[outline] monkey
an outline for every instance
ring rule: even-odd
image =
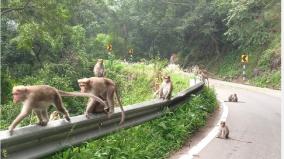
[[[281,57],[277,57],[273,58],[270,62],[270,69],[271,71],[275,69],[276,69],[281,66]]]
[[[158,90],[154,93],[155,95],[159,94],[159,98],[165,100],[170,100],[172,95],[173,86],[171,81],[170,76],[164,76],[163,79],[163,81],[161,85],[160,86],[159,90]]]
[[[91,108],[90,106],[89,112],[93,114],[96,113],[103,113],[108,114],[109,110],[109,108],[107,108],[102,104],[97,101],[95,101],[92,106]],[[105,102],[106,102],[105,99],[101,99]]]
[[[228,101],[224,101],[227,102],[238,102],[238,98],[236,93],[233,93],[235,94],[231,94],[228,98]]]
[[[177,60],[176,58],[176,54],[175,53],[171,55],[170,60],[170,64],[175,64]]]
[[[216,135],[217,138],[228,139],[229,137],[229,129],[225,122],[226,121],[221,121],[220,123],[219,132],[217,136]]]
[[[95,76],[98,77],[104,77],[105,75],[105,71],[103,61],[103,59],[98,59],[98,60],[95,66],[94,67],[93,71]]]
[[[199,72],[199,70],[200,70],[198,65],[194,65],[196,66],[193,66],[192,71],[193,74],[197,76]]]
[[[46,126],[49,120],[48,116],[47,109],[50,105],[54,105],[60,113],[62,113],[65,119],[69,122],[70,122],[70,117],[68,112],[64,106],[63,105],[61,96],[76,96],[91,97],[95,100],[99,101],[100,103],[105,104],[100,98],[95,96],[91,94],[75,92],[65,92],[57,89],[48,85],[41,85],[25,86],[22,85],[18,86],[14,86],[12,90],[13,100],[15,104],[22,102],[24,104],[20,113],[12,123],[9,127],[9,132],[11,136],[15,127],[27,116],[33,111],[35,112],[39,121],[37,124],[41,126]]]
[[[118,90],[116,85],[112,80],[107,78],[91,77],[92,78],[87,78],[79,79],[78,82],[80,89],[81,93],[90,93],[96,96],[98,96],[102,98],[100,99],[106,100],[106,107],[103,109],[108,110],[108,117],[109,117],[113,114],[114,110],[114,95],[116,95],[117,100],[121,110],[121,119],[120,124],[124,123],[125,114],[124,110],[122,106],[120,98],[118,94]],[[89,118],[89,114],[93,113],[93,110],[95,105],[94,100],[90,98],[87,105],[85,113],[85,117]]]
[[[60,115],[58,111],[53,111],[50,116],[49,119],[49,120],[53,121],[51,120],[56,120],[61,119]]]
[[[205,84],[206,80],[209,88],[209,81],[207,71],[199,70],[198,73],[199,71],[198,76],[201,80],[201,82],[202,80]]]

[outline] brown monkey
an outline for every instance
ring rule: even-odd
[[[206,83],[206,80],[209,87],[209,82],[208,75],[205,71],[199,70],[198,73],[199,71],[198,76],[201,80],[202,82]]]
[[[196,65],[192,67],[192,73],[197,76],[200,71],[200,69],[198,65]]]
[[[121,109],[121,119],[120,124],[122,124],[124,122],[125,114],[119,97],[117,91],[118,93],[117,88],[115,84],[111,79],[106,78],[90,77],[92,78],[87,78],[79,79],[78,81],[79,87],[80,85],[81,92],[88,93],[101,97],[102,100],[106,99],[107,106],[103,109],[107,110],[108,108],[108,117],[112,116],[111,115],[114,111],[114,96],[115,94],[118,101],[118,103]],[[87,106],[85,114],[87,118],[89,118],[89,114],[93,113],[94,106],[95,106],[94,100],[90,98],[88,103]]]
[[[229,137],[229,129],[225,122],[226,121],[221,121],[218,135],[216,136],[217,138],[228,139]]]
[[[173,53],[170,58],[170,64],[175,64],[177,60],[177,55],[174,53]]]
[[[160,86],[159,90],[155,92],[155,94],[159,94],[159,98],[162,99],[170,100],[172,95],[173,86],[171,81],[170,76],[164,76],[163,79],[163,81],[161,85]]]
[[[98,59],[98,60],[95,66],[94,67],[93,71],[96,77],[104,77],[105,75],[105,71],[103,61],[103,59]]]
[[[50,116],[49,119],[49,120],[53,121],[51,120],[56,120],[61,119],[60,115],[58,111],[53,111]]]
[[[13,102],[16,103],[22,102],[23,103],[23,107],[20,113],[12,123],[9,127],[9,131],[11,135],[12,134],[14,129],[26,116],[30,114],[32,110],[36,113],[37,116],[39,121],[38,125],[42,126],[46,126],[49,120],[48,116],[47,109],[50,105],[55,105],[58,111],[63,114],[64,118],[68,121],[70,122],[70,118],[68,113],[64,106],[63,105],[61,96],[80,96],[91,97],[104,104],[105,104],[101,99],[91,94],[75,92],[67,92],[61,91],[53,87],[46,85],[36,85],[32,86],[17,86],[13,87],[12,93],[13,95]]]
[[[104,113],[108,114],[109,110],[109,109],[105,107],[106,106],[102,104],[96,101],[95,101],[91,107],[90,106],[89,113]],[[106,103],[105,99],[104,100]]]
[[[228,98],[228,101],[224,101],[227,102],[238,102],[238,98],[236,93],[235,94],[231,94]]]

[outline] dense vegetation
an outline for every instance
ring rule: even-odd
[[[174,112],[165,109],[165,115],[160,118],[132,128],[120,131],[116,133],[97,140],[87,142],[80,146],[67,149],[46,158],[108,158],[165,158],[172,152],[181,147],[186,139],[200,127],[204,125],[209,114],[215,110],[217,103],[214,91],[205,88],[201,93],[194,96],[181,106]],[[144,101],[153,98],[153,88],[155,84],[155,79],[161,80],[161,75],[166,74],[171,75],[174,87],[173,95],[182,90],[188,87],[190,77],[174,66],[163,68],[167,62],[154,60],[150,61],[151,64],[132,64],[126,63],[116,60],[112,61],[107,61],[106,66],[108,76],[116,81],[119,86],[119,88],[124,106],[131,104]],[[65,90],[72,90],[72,79],[60,77],[49,79],[42,73],[38,78],[27,77],[22,83],[33,83],[38,84],[43,83],[52,85]],[[10,102],[3,104],[1,108],[2,109],[1,128],[5,130],[19,111],[20,107],[16,107]],[[64,98],[66,108],[69,110],[71,115],[83,114],[86,101],[84,102],[80,99]],[[21,126],[35,123],[36,119],[35,115],[31,115],[21,123]],[[54,71],[51,67],[46,67],[40,71],[49,75]],[[57,79],[59,82],[52,83]],[[156,140],[153,142],[153,137]]]
[[[57,78],[64,75],[68,79],[78,77],[86,71],[91,68],[96,58],[107,58],[105,46],[110,43],[113,45],[113,54],[120,59],[129,59],[128,50],[134,48],[134,60],[150,59],[154,57],[167,58],[174,52],[178,54],[180,66],[186,67],[195,64],[202,64],[215,74],[229,80],[237,79],[241,76],[242,66],[240,62],[240,54],[249,53],[248,76],[249,82],[261,86],[280,87],[280,73],[279,69],[280,59],[280,0],[244,0],[240,1],[228,0],[187,0],[165,1],[143,0],[64,0],[60,1],[44,0],[3,0],[1,7],[1,40],[2,86],[1,90],[3,102],[7,101],[7,94],[10,86],[9,82],[17,82],[28,76],[36,76],[44,74],[41,70],[47,67],[54,69],[50,78]],[[254,69],[260,70],[258,74],[254,73]],[[75,76],[68,76],[73,72]]]
[[[183,76],[177,70],[164,69],[171,54],[177,52],[179,65],[184,68],[196,64],[203,65],[216,76],[228,80],[238,81],[241,76],[242,66],[240,62],[240,54],[249,53],[248,76],[251,84],[276,88],[280,88],[280,71],[279,67],[280,55],[280,0],[177,0],[173,1],[143,0],[63,0],[59,1],[47,0],[3,0],[1,4],[1,110],[0,129],[6,129],[20,110],[19,106],[12,105],[11,90],[14,85],[21,85],[47,84],[65,91],[78,91],[77,79],[93,76],[92,69],[98,57],[104,59],[107,70],[107,77],[113,79],[118,85],[124,106],[153,98],[153,88],[157,78],[160,83],[161,70],[172,75],[176,92],[182,90],[188,86],[188,77]],[[216,105],[216,100],[211,90],[204,90],[201,94],[191,99],[174,113],[169,112],[161,118],[107,137],[76,148],[68,149],[50,158],[70,157],[79,158],[77,152],[81,151],[85,159],[95,152],[96,158],[134,158],[134,154],[143,158],[164,158],[170,151],[179,147],[186,136],[204,124],[207,114],[211,112]],[[65,97],[64,103],[71,115],[83,114],[85,106],[86,99]],[[128,53],[129,49],[134,49],[133,61],[147,64],[127,64],[121,61],[132,59]],[[35,114],[32,114],[22,122],[20,126],[31,124],[36,122]],[[106,48],[107,44],[112,44],[112,53],[108,54]],[[157,143],[150,142],[151,138],[157,138]],[[126,143],[132,144],[121,146],[110,146],[113,145],[122,145]],[[135,145],[135,143],[144,143],[145,145]],[[255,69],[260,70],[256,76]],[[126,134],[129,138],[123,139]],[[50,112],[55,108],[50,108]],[[146,134],[142,132],[150,132]]]
[[[127,158],[136,159],[147,158],[151,159],[166,158],[172,153],[183,145],[187,138],[195,132],[201,126],[205,125],[207,116],[214,111],[217,105],[215,94],[212,90],[207,89],[203,89],[201,93],[187,101],[186,103],[181,105],[174,113],[166,109],[165,111],[165,115],[158,119],[153,120],[141,125],[128,129],[122,130],[116,133],[97,140],[91,141],[77,147],[70,148],[51,156],[46,157],[52,159],[83,159],[87,158],[98,159],[121,158]]]
[[[162,79],[161,74],[168,74],[172,76],[173,84],[176,86],[173,92],[173,96],[177,92],[183,90],[188,87],[188,77],[184,75],[181,75],[179,70],[174,71],[167,69],[161,69],[165,66],[165,62],[161,61],[156,61],[149,65],[141,64],[129,64],[119,61],[115,60],[113,61],[107,61],[106,66],[107,72],[107,76],[115,81],[118,86],[119,90],[122,100],[122,105],[128,105],[144,101],[148,99],[152,99],[154,90],[155,80],[157,77],[160,81],[156,81],[160,83]],[[56,75],[58,69],[62,71],[63,69],[59,67],[52,67],[49,66],[42,68],[39,75],[35,77],[25,77],[22,81],[12,84],[47,84],[53,86],[62,90],[70,91],[79,90],[77,82],[76,76],[76,72],[69,70],[65,69],[64,72],[66,75],[69,71],[67,78],[64,74],[62,78]],[[11,99],[6,103],[1,105],[1,110],[0,129],[6,129],[16,116],[20,112],[21,106],[15,106]],[[85,110],[87,99],[67,97],[63,98],[65,105],[71,116],[76,115],[83,114]],[[21,126],[37,123],[36,115],[32,114],[21,123]],[[49,111],[56,110],[52,106]],[[78,78],[86,77],[88,74]]]

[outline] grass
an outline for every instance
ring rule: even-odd
[[[69,148],[47,157],[53,159],[61,158],[68,159],[72,158],[76,159],[95,158],[101,159],[120,158],[166,158],[171,152],[180,148],[185,140],[199,128],[205,124],[207,116],[216,108],[217,104],[215,94],[213,90],[205,89],[200,93],[193,97],[183,104],[174,112],[165,109],[165,114],[160,118],[147,122],[144,124],[117,132],[96,140],[86,142],[77,147]],[[176,67],[172,67],[162,68],[165,66],[163,62],[156,61],[156,63],[147,65],[143,64],[129,64],[118,61],[114,61],[106,64],[107,73],[107,77],[113,79],[118,86],[123,105],[128,105],[145,101],[153,98],[155,79],[158,78],[160,83],[163,75],[170,75],[174,86],[173,95],[189,87],[188,83],[191,77],[184,75],[180,69]],[[1,106],[1,128],[5,130],[20,110],[20,106],[15,107],[11,102]],[[82,114],[84,110],[84,102],[78,99],[72,100],[64,99],[66,107],[69,111],[72,110],[72,115]],[[67,82],[65,78],[58,78],[58,82],[63,90],[70,90],[75,89],[70,87],[72,80],[68,81],[69,85],[61,85]],[[20,126],[23,126],[36,123],[35,115],[31,115],[22,122]],[[40,79],[34,78],[28,80],[34,83],[49,82],[44,78],[44,74]],[[47,72],[50,70],[43,70],[43,72]]]
[[[147,122],[144,124],[131,128],[122,130],[116,133],[97,140],[87,142],[77,147],[73,147],[57,153],[45,158],[50,159],[83,159],[87,158],[94,159],[109,159],[114,158],[129,159],[127,158],[136,159],[152,159],[167,158],[170,154],[172,152],[180,148],[184,143],[185,139],[194,133],[201,126],[205,125],[208,114],[213,112],[217,105],[216,99],[214,91],[207,89],[203,89],[201,93],[192,98],[180,106],[176,111],[172,112],[166,109],[165,114],[160,118]]]

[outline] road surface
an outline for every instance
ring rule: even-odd
[[[281,159],[281,102],[280,91],[249,86],[220,81],[211,79],[209,84],[214,87],[220,100],[226,100],[229,95],[236,92],[239,98],[239,103],[231,103],[227,102],[225,103],[228,107],[228,114],[226,123],[228,124],[230,131],[230,137],[233,138],[227,140],[215,138],[198,153],[194,155],[194,159]],[[193,145],[189,147],[185,147],[174,155],[169,158],[171,159],[178,159],[182,155],[190,150]]]

